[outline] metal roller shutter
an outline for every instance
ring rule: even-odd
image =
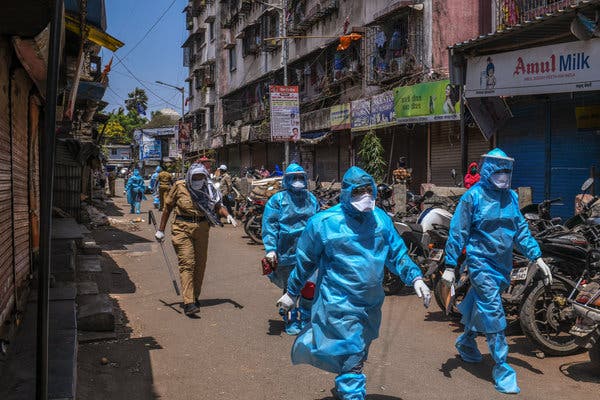
[[[8,43],[4,38],[0,37],[0,225],[3,229],[0,229],[0,323],[4,322],[14,303],[13,257],[12,234],[12,218],[11,161],[10,117],[9,110],[9,68],[12,51]]]
[[[454,186],[454,182],[451,173],[451,169],[456,169],[458,175],[460,172],[461,154],[460,125],[458,122],[443,122],[439,123],[434,123],[430,124],[430,144],[431,148],[430,153],[431,183],[440,186]],[[460,178],[461,177],[457,177],[457,182]]]
[[[11,84],[11,115],[12,135],[11,139],[12,147],[12,167],[13,215],[14,243],[14,257],[16,284],[17,288],[21,287],[30,270],[30,242],[29,219],[29,178],[28,173],[29,169],[28,128],[29,92],[31,88],[31,83],[24,69],[19,69],[14,71]]]
[[[82,169],[81,165],[75,160],[75,156],[71,153],[67,145],[64,141],[58,140],[56,146],[56,155],[53,197],[53,206],[59,208],[69,214],[74,218],[79,219],[79,215],[81,199]]]
[[[512,187],[532,187],[533,201],[538,202],[544,199],[545,154],[544,146],[545,113],[544,104],[527,97],[521,97],[508,104],[514,116],[499,133],[497,140],[498,147],[515,159],[515,164],[512,179]]]
[[[40,102],[37,97],[33,96],[30,98],[29,117],[29,193],[31,241],[32,251],[35,252],[39,250],[39,228],[40,194],[39,163],[39,134]]]
[[[337,136],[341,134],[347,134],[344,132],[336,133],[333,136],[326,139],[322,142],[315,146],[315,159],[314,163],[315,167],[315,176],[319,176],[320,180],[323,182],[335,180],[339,182],[338,170],[339,172],[338,153],[338,143]]]
[[[597,173],[600,165],[600,136],[594,131],[578,131],[575,116],[575,108],[577,104],[569,96],[555,95],[552,99],[550,112],[552,125],[551,149],[551,167],[550,198],[562,197],[564,206],[554,206],[552,212],[555,216],[568,217],[574,214],[574,200],[576,195],[580,193],[580,187],[585,180],[590,177],[591,168],[595,167]],[[589,105],[600,105],[600,94],[596,93],[577,97],[582,104]]]
[[[266,144],[267,148],[267,164],[266,168],[272,173],[275,169],[275,165],[279,165],[280,169],[283,169],[283,164],[285,159],[284,148],[284,143],[276,143],[270,142]]]
[[[252,161],[251,157],[250,148],[248,145],[243,144],[242,146],[241,157],[242,155],[241,162],[240,160],[242,170],[243,170],[248,167],[252,166]]]
[[[486,153],[490,150],[490,142],[486,141],[478,127],[474,126],[475,127],[467,127],[468,141],[468,163],[475,162],[480,163],[481,156]]]

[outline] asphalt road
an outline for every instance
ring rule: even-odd
[[[128,209],[122,197],[115,199],[116,207],[109,209],[114,227],[93,232],[98,244],[102,247],[104,271],[99,279],[101,290],[111,293],[118,311],[118,340],[81,345],[79,350],[78,397],[85,400],[101,399],[130,400],[145,399],[257,399],[320,400],[331,399],[334,375],[306,365],[292,366],[290,359],[290,349],[294,339],[284,333],[274,304],[282,293],[259,274],[259,262],[264,250],[243,238],[243,228],[211,228],[208,265],[201,298],[202,303],[200,319],[191,319],[184,316],[170,282],[160,247],[153,240],[153,230],[147,223],[147,215],[142,215],[143,221],[131,222],[135,217],[125,213]],[[403,294],[386,298],[379,339],[373,343],[366,365],[368,400],[419,399],[499,399],[507,397],[496,392],[491,381],[492,362],[483,339],[479,341],[485,362],[475,366],[463,363],[457,357],[453,344],[461,327],[444,319],[434,303],[428,311],[409,289]],[[531,399],[560,399],[589,398],[600,391],[600,380],[587,373],[587,354],[561,358],[537,359],[524,336],[511,336],[509,361],[517,371],[522,393],[514,398]],[[174,265],[175,255],[168,239],[164,246]],[[108,358],[108,364],[101,366],[101,357]],[[152,205],[147,201],[143,210]]]

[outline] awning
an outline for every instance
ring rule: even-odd
[[[503,30],[480,36],[476,38],[455,44],[449,47],[451,56],[462,53],[468,56],[474,56],[492,54],[533,47],[573,41],[578,39],[571,33],[570,26],[577,13],[583,14],[590,18],[595,19],[596,10],[600,4],[599,0],[594,0],[556,12],[547,14]]]
[[[94,26],[86,24],[84,28],[86,31],[87,39],[94,43],[104,47],[114,52],[124,45],[124,43],[106,33]],[[81,36],[79,20],[74,16],[67,14],[65,17],[65,25],[66,29],[80,36]]]

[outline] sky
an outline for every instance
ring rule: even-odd
[[[156,80],[186,88],[186,98],[188,85],[185,81],[189,70],[183,67],[183,50],[181,46],[187,37],[189,32],[185,29],[185,14],[181,12],[187,4],[188,0],[105,0],[107,24],[107,33],[126,44],[116,51],[109,77],[109,86],[103,99],[110,104],[104,110],[108,112],[123,106],[128,93],[137,86],[145,90],[148,96],[148,118],[151,111],[169,107],[181,112],[181,94],[177,90],[157,84]],[[103,48],[101,53],[103,66],[108,63],[113,53]],[[145,88],[131,76],[127,69],[154,93]],[[165,14],[144,39],[142,39],[164,12]],[[118,57],[124,62],[120,64]],[[133,48],[141,40],[138,46]]]

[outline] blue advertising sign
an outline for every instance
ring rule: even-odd
[[[394,107],[394,91],[387,91],[371,98],[371,115],[370,122],[371,128],[380,128],[396,124],[396,121]]]
[[[370,99],[360,99],[351,102],[351,110],[352,114],[351,121],[351,131],[357,131],[367,130],[370,128],[370,124],[371,104]]]
[[[140,146],[140,160],[149,159],[156,159],[160,160],[162,158],[161,139],[153,139],[151,140],[143,140]]]

